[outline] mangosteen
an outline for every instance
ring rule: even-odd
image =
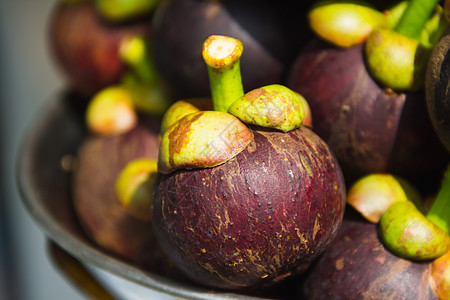
[[[152,218],[156,236],[161,247],[175,266],[197,283],[211,287],[231,289],[253,288],[272,285],[288,277],[304,272],[308,267],[329,245],[339,228],[343,215],[345,203],[345,184],[338,162],[325,142],[309,129],[301,124],[304,116],[302,101],[298,94],[280,85],[269,85],[238,96],[243,90],[238,70],[243,43],[233,38],[221,36],[210,36],[203,46],[203,54],[209,71],[212,97],[216,111],[196,111],[178,119],[169,127],[162,137],[158,161],[158,173],[154,189]]]
[[[335,299],[385,298],[394,299],[447,299],[450,295],[448,271],[450,240],[450,220],[448,212],[450,185],[450,167],[447,167],[442,183],[430,205],[421,199],[420,194],[408,181],[390,174],[371,174],[360,179],[349,189],[348,201],[357,211],[348,206],[340,232],[330,247],[324,254],[308,271],[302,279],[300,294],[307,299],[326,299],[332,296]],[[370,223],[366,222],[359,217],[364,216]]]
[[[132,161],[138,158],[156,159],[158,151],[159,122],[154,119],[145,124],[142,119],[138,126],[123,134],[102,136],[93,134],[86,138],[80,146],[77,156],[77,166],[73,173],[72,188],[73,203],[75,211],[82,227],[91,240],[106,250],[132,262],[142,262],[152,253],[161,257],[156,246],[151,253],[146,253],[155,242],[150,219],[137,218],[126,210],[121,203],[115,189],[116,182],[123,169]]]
[[[135,19],[118,24],[101,17],[92,1],[78,1],[73,3],[66,1],[57,1],[49,21],[49,46],[56,65],[67,79],[70,86],[83,95],[91,96],[96,92],[105,87],[119,82],[126,69],[126,64],[120,59],[118,50],[123,39],[127,37],[138,35],[149,37],[151,17]]]
[[[284,1],[277,3],[272,1],[238,0],[215,1],[195,0],[165,0],[160,4],[155,13],[152,24],[152,52],[157,70],[161,75],[172,87],[178,91],[177,98],[198,97],[206,97],[210,96],[207,71],[200,53],[202,45],[206,38],[213,34],[232,36],[242,41],[246,46],[246,51],[242,58],[243,82],[246,91],[265,85],[273,83],[279,83],[283,80],[289,65],[310,35],[306,21],[306,11],[314,1]]]
[[[430,62],[427,69],[426,86],[426,98],[428,111],[433,125],[441,141],[445,145],[446,149],[450,151],[450,120],[448,116],[450,112],[450,107],[449,103],[450,99],[450,57],[449,53],[450,37],[450,29],[446,31],[446,32],[435,46],[431,55]]]
[[[190,171],[184,170],[158,177],[153,213],[154,228],[161,246],[177,267],[181,268],[189,277],[205,285],[235,289],[277,282],[285,277],[305,271],[311,262],[326,249],[340,224],[344,207],[343,177],[338,171],[338,164],[324,142],[309,129],[303,127],[288,134],[255,128],[251,130],[255,139],[248,147],[234,158],[219,166]]]
[[[390,172],[416,181],[440,170],[448,159],[448,155],[436,135],[427,114],[423,114],[426,109],[424,90],[417,90],[420,81],[415,81],[410,90],[395,90],[374,77],[375,72],[367,64],[382,65],[377,59],[368,61],[368,57],[379,50],[371,45],[380,43],[375,41],[389,40],[381,29],[374,28],[365,42],[345,48],[314,38],[303,50],[294,63],[288,77],[288,86],[301,94],[308,100],[315,123],[315,132],[326,141],[340,162],[345,178],[349,182],[369,173]],[[422,72],[426,59],[426,53],[422,58]],[[419,49],[415,62],[419,61]],[[384,73],[393,74],[392,70]]]
[[[389,174],[371,174],[363,177],[352,185],[347,196],[347,202],[355,208],[360,214],[373,223],[379,223],[380,237],[387,248],[392,252],[406,259],[425,261],[440,257],[450,249],[449,223],[447,203],[448,203],[449,174],[447,170],[440,193],[433,201],[424,201],[416,187],[403,178]]]
[[[423,93],[397,93],[391,90],[382,88],[372,79],[365,66],[362,45],[358,45],[347,49],[342,49],[315,39],[305,49],[294,64],[289,81],[288,86],[302,94],[308,100],[315,122],[314,131],[325,140],[339,160],[346,178],[350,181],[369,173],[390,172],[409,178],[415,179],[438,169],[447,158],[445,151],[435,134],[428,117],[424,112],[426,106]]]
[[[336,238],[333,243],[320,259],[309,269],[299,289],[299,297],[306,299],[439,299],[430,285],[431,263],[427,262],[416,262],[398,257],[385,248],[378,238],[376,224],[367,223],[361,220],[352,220],[345,218]]]

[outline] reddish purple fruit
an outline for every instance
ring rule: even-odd
[[[235,289],[271,285],[289,276],[304,272],[315,258],[324,251],[334,238],[342,220],[345,203],[345,187],[338,163],[326,144],[315,134],[305,126],[287,133],[261,129],[253,129],[254,139],[247,148],[226,163],[212,168],[176,171],[167,175],[159,174],[156,181],[153,215],[154,228],[161,246],[170,258],[186,275],[200,284],[220,288]]]
[[[145,126],[141,124],[127,133],[114,136],[92,136],[85,140],[80,147],[77,157],[78,165],[74,173],[72,185],[73,204],[79,220],[87,235],[100,246],[109,251],[134,262],[141,262],[149,255],[158,253],[158,248],[147,253],[149,246],[155,243],[150,221],[143,221],[128,214],[119,201],[115,192],[115,183],[120,173],[127,163],[136,158],[157,158],[158,144],[158,127],[155,123],[151,126]]]
[[[430,173],[445,164],[448,156],[435,134],[428,117],[423,93],[396,93],[389,89],[382,89],[371,77],[366,68],[361,45],[346,49],[337,48],[315,39],[304,50],[297,59],[289,75],[288,86],[303,95],[310,105],[314,121],[314,129],[328,144],[336,156],[343,170],[346,180],[350,181],[363,175],[371,173],[389,172],[397,174],[412,180]]]
[[[204,97],[210,95],[207,70],[201,55],[202,44],[211,35],[226,35],[240,40],[246,47],[241,59],[241,64],[243,84],[246,91],[262,86],[279,82],[284,78],[287,69],[310,33],[306,21],[306,12],[313,1],[283,1],[282,5],[273,1],[247,0],[208,1],[203,0],[169,0],[163,2],[156,11],[152,24],[152,53],[155,61],[155,65],[161,76],[179,93],[179,98],[192,97]]]
[[[63,1],[58,1],[50,18],[49,29],[49,45],[55,62],[57,66],[67,78],[69,85],[82,94],[90,96],[104,87],[118,82],[126,68],[124,63],[120,60],[118,51],[122,38],[136,34],[148,36],[150,32],[150,18],[122,24],[112,24],[101,18],[95,10],[94,4],[90,1],[83,1],[75,3],[67,3]]]
[[[345,219],[334,242],[319,260],[309,270],[305,277],[305,281],[301,283],[300,297],[306,299],[398,299],[438,299],[429,285],[429,277],[431,273],[431,267],[429,263],[419,263],[399,258],[384,248],[378,238],[376,224],[371,224],[360,221],[349,220]]]

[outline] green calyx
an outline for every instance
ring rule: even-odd
[[[444,11],[441,6],[437,5],[435,11],[431,16],[428,21],[424,26],[420,38],[420,42],[426,47],[431,49],[438,41],[447,28],[449,24],[448,20],[445,17]]]
[[[436,258],[447,252],[450,248],[450,239],[449,235],[424,216],[415,206],[412,202],[406,201],[401,201],[394,204],[386,210],[380,221],[380,226],[382,238],[385,244],[390,250],[399,255],[406,258],[416,260],[427,260]]]
[[[136,159],[128,163],[120,173],[115,184],[115,191],[118,198],[124,209],[131,215],[139,219],[146,221],[150,220],[151,202],[151,197],[153,188],[153,184],[157,173],[157,161],[151,159],[141,158],[140,159]]]
[[[98,12],[105,18],[112,21],[118,22],[124,21],[143,16],[143,15],[151,13],[159,4],[161,0],[95,0],[95,4]]]
[[[109,86],[96,93],[88,104],[85,114],[85,119],[87,127],[92,133],[99,135],[114,135],[121,134],[130,130],[136,126],[138,122],[138,117],[136,111],[132,94],[128,88],[119,85],[117,86]]]
[[[277,129],[286,132],[292,130],[301,126],[305,117],[305,109],[303,104],[305,100],[301,95],[281,85],[275,84],[259,88],[244,94],[240,70],[240,60],[243,50],[243,46],[240,41],[231,37],[216,35],[212,35],[204,42],[202,54],[208,69],[209,75],[211,92],[214,110],[218,111],[227,112],[237,117],[244,123]]]
[[[396,3],[396,4],[385,11],[386,21],[387,28],[391,28],[391,29],[395,28],[400,21],[405,11],[408,6],[408,1],[403,1]]]
[[[171,126],[177,121],[187,115],[200,111],[197,107],[187,101],[179,100],[170,106],[168,110],[164,113],[163,119],[161,123],[161,136],[163,136],[170,126]]]
[[[434,44],[447,26],[443,16],[443,11],[437,4],[437,0],[413,0],[406,2],[402,2],[395,6],[387,15],[387,28],[379,28],[372,31],[366,41],[365,50],[365,54],[369,71],[374,78],[384,87],[400,92],[407,91],[417,92],[423,89],[424,85],[426,69],[431,50]]]
[[[204,110],[212,110],[212,104],[210,98],[193,98],[195,99],[180,100],[172,104],[167,110],[164,114],[161,124],[161,136],[163,136],[170,126],[171,126],[177,121],[187,115]]]
[[[253,133],[237,118],[225,112],[213,111],[198,111],[186,115],[177,120],[165,131],[160,144],[158,162],[158,170],[162,173],[170,173],[176,170],[183,169],[210,168],[222,164],[234,157],[245,149],[253,139]]]
[[[302,124],[305,116],[305,111],[302,102],[302,96],[286,87],[278,84],[274,84],[256,89],[249,92],[231,104],[228,110],[229,113],[237,117],[244,123],[277,129],[286,132],[299,128]]]
[[[431,207],[425,215],[421,213],[411,201],[404,201],[392,204],[383,215],[380,221],[381,236],[385,244],[394,252],[404,257],[412,259],[421,260],[433,259],[442,255],[450,249],[450,178],[450,165],[445,173],[441,187]]]
[[[176,170],[185,169],[208,168],[214,167],[224,163],[243,151],[253,140],[253,133],[244,123],[273,128],[284,131],[292,130],[301,126],[305,116],[304,99],[297,93],[281,85],[271,85],[256,89],[244,95],[239,65],[240,58],[244,47],[240,41],[230,37],[216,35],[212,35],[203,44],[203,58],[208,67],[212,99],[214,111],[207,111],[206,99],[199,101],[181,100],[175,103],[168,109],[163,118],[161,131],[162,137],[159,150],[158,169],[160,173],[170,173]],[[309,126],[311,121],[309,117]]]
[[[419,34],[417,34],[417,40],[426,47],[431,48],[439,39],[442,34],[448,26],[448,21],[445,16],[445,11],[440,5],[436,5],[434,10],[426,22],[422,27]],[[386,19],[386,27],[395,30],[398,26],[408,7],[410,1],[402,1],[385,11]],[[402,33],[397,28],[396,32]]]
[[[426,67],[430,53],[430,49],[423,47],[418,41],[388,29],[377,29],[371,33],[367,40],[365,45],[366,59],[368,67],[372,76],[382,85],[397,91],[418,91],[422,89],[424,85]]]
[[[390,174],[380,173],[375,173],[364,176],[352,184],[348,192],[347,199],[347,203],[357,210],[357,211],[369,221],[373,223],[378,223],[386,210],[394,203],[402,201],[411,201],[418,205],[421,203],[421,197],[419,192],[414,188],[412,184],[405,180],[396,176]]]
[[[323,39],[340,47],[349,47],[363,43],[372,30],[381,26],[385,26],[386,20],[385,16],[379,11],[365,3],[360,1],[331,1],[327,0],[318,2],[311,10],[308,14],[308,18],[311,29],[319,36]]]

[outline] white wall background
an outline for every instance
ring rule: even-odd
[[[56,0],[0,0],[0,159],[0,226],[4,229],[0,231],[0,260],[3,255],[4,260],[0,264],[0,273],[6,273],[5,278],[0,277],[0,299],[47,300],[85,299],[71,284],[67,282],[51,264],[47,256],[44,236],[26,212],[17,193],[14,170],[17,149],[24,132],[45,102],[63,87],[62,79],[52,63],[48,53],[46,41],[46,28],[50,10]],[[8,283],[12,294],[6,295],[1,293]],[[1,246],[1,240],[6,241],[7,248]],[[6,270],[4,264],[13,268]]]

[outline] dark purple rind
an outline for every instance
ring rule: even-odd
[[[380,172],[393,172],[412,180],[436,170],[448,159],[431,126],[428,116],[424,113],[425,103],[423,94],[399,94],[380,88],[367,71],[363,55],[363,44],[346,49],[337,48],[315,38],[304,50],[296,60],[290,73],[287,85],[304,96],[310,105],[314,122],[314,131],[326,141],[340,162],[345,178],[349,182],[366,174]]]
[[[321,258],[309,269],[302,282],[299,295],[299,299],[333,299],[337,300],[366,299],[438,299],[429,285],[429,280],[431,265],[427,263],[414,262],[397,257],[385,249],[378,238],[376,225],[362,221],[352,221],[345,219],[336,238]]]
[[[339,165],[327,146],[319,137],[307,128],[303,127],[288,133],[255,130],[253,142],[242,152],[226,163],[213,168],[178,172],[167,175],[159,174],[156,185],[153,214],[155,232],[162,248],[169,257],[187,276],[203,285],[231,289],[269,285],[291,275],[303,272],[316,257],[327,248],[340,225],[344,211],[345,201],[345,187]]]
[[[416,184],[420,185],[422,180],[426,177],[433,176],[436,172],[440,177],[449,161],[450,156],[440,141],[434,129],[428,114],[424,93],[407,93],[405,102],[397,131],[394,147],[388,163],[388,171],[402,176],[408,178]]]
[[[120,24],[111,24],[102,19],[97,13],[93,1],[85,1],[78,3],[66,3],[60,0],[54,7],[48,23],[48,37],[49,49],[55,64],[65,77],[69,86],[84,95],[91,96],[103,88],[118,83],[126,68],[119,56],[118,50],[121,40],[127,36],[139,35],[150,36],[150,17]]]
[[[118,176],[127,163],[136,158],[150,158],[157,159],[158,143],[158,127],[151,129],[146,126],[140,125],[129,132],[121,135],[104,137],[98,136],[92,136],[83,141],[77,154],[77,167],[73,175],[72,185],[73,205],[80,223],[88,236],[94,241],[105,249],[129,260],[145,262],[142,255],[149,255],[141,250],[156,243],[150,221],[144,222],[128,214],[120,203],[115,193],[115,183]],[[153,254],[158,252],[153,250]]]
[[[202,44],[211,35],[226,35],[240,40],[245,45],[241,61],[242,78],[244,89],[248,91],[258,87],[283,81],[289,63],[293,60],[303,44],[309,31],[305,21],[306,10],[299,7],[305,7],[307,3],[298,4],[297,1],[287,1],[282,5],[275,4],[271,1],[238,0],[224,1],[186,0],[167,0],[162,3],[155,12],[152,24],[152,53],[155,65],[160,74],[177,93],[178,98],[195,97],[208,97],[210,92],[207,69],[202,57]]]
[[[450,79],[450,27],[443,35],[433,49],[427,70],[426,79],[426,92],[427,108],[434,127],[440,139],[448,151],[450,151],[450,83],[449,85]]]

